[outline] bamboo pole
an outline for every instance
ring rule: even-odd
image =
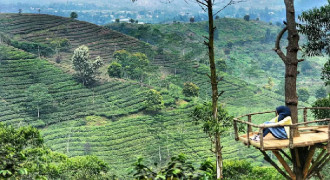
[[[270,157],[263,151],[259,149],[262,154],[264,155],[264,159],[268,162],[282,175],[286,178],[286,179],[291,180],[290,176],[289,176],[280,168],[278,166],[274,161],[272,161]]]
[[[318,156],[316,160],[312,165],[308,171],[308,173],[307,177],[308,177],[313,173],[314,169],[320,165],[329,154],[324,155],[324,154],[326,150],[322,150],[321,154]]]
[[[264,141],[263,132],[264,128],[262,126],[259,130],[259,134],[258,132],[260,140],[260,148],[263,152],[264,150],[264,146],[263,139]]]
[[[290,131],[289,144],[290,149],[293,149],[294,147],[294,143],[293,145],[294,141],[293,143],[294,131],[294,129],[290,127]]]
[[[235,140],[238,141],[239,140],[238,133],[237,122],[238,121],[234,120],[234,126],[235,136]]]
[[[307,122],[307,108],[304,108],[303,113],[304,122]],[[304,125],[307,126],[307,124]]]
[[[311,146],[309,150],[309,152],[305,162],[303,170],[303,174],[304,178],[306,178],[308,171],[309,168],[314,154],[315,152],[316,146]]]
[[[274,155],[275,155],[286,171],[290,176],[292,179],[296,179],[296,177],[289,166],[278,152],[279,151],[272,151]]]
[[[248,122],[251,123],[252,123],[252,115],[248,115]],[[252,132],[252,128],[249,124],[248,127],[249,132]]]
[[[249,133],[249,127],[250,127],[247,123],[247,145],[249,149],[250,145],[250,139],[249,135],[250,131]]]
[[[328,153],[330,153],[330,124],[328,121],[328,136],[327,149]]]
[[[292,162],[292,158],[286,153],[281,149],[279,151],[289,160]]]

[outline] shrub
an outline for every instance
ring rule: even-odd
[[[325,98],[327,95],[326,89],[323,87],[320,88],[316,90],[316,95],[315,93],[316,98],[319,98],[317,99],[321,98]]]
[[[245,15],[244,18],[245,21],[249,21],[250,20],[250,16],[249,15]]]
[[[121,64],[117,63],[118,62],[113,62],[109,65],[108,70],[108,74],[110,77],[114,77],[121,78],[122,74],[122,68]]]
[[[78,14],[75,12],[71,12],[70,17],[70,18],[74,19],[78,18]]]
[[[330,116],[330,110],[313,109],[311,111],[313,112],[314,116],[316,119],[320,119],[329,118]],[[330,94],[328,97],[316,100],[312,106],[315,107],[330,107]]]
[[[199,87],[193,83],[191,82],[186,82],[185,84],[184,82],[184,87],[182,93],[187,97],[191,97],[198,96],[199,94]]]
[[[153,89],[150,89],[146,94],[146,98],[145,103],[146,109],[147,111],[151,111],[153,112],[161,110],[164,106],[164,103],[163,98],[159,92]]]

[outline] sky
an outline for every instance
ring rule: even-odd
[[[42,5],[46,5],[52,3],[65,3],[69,2],[78,3],[82,2],[83,3],[92,3],[100,6],[104,5],[113,6],[121,8],[130,8],[156,10],[170,9],[175,11],[186,10],[190,10],[195,12],[197,11],[201,11],[201,8],[192,0],[186,0],[190,2],[188,3],[184,0],[170,0],[171,2],[170,4],[166,4],[162,3],[168,1],[168,0],[139,0],[133,4],[130,0],[0,0],[0,4],[3,3],[29,3]],[[234,6],[237,8],[243,8],[247,9],[252,8],[264,9],[265,8],[279,10],[285,8],[284,4],[284,0],[244,0],[247,1],[238,4]],[[295,0],[296,10],[300,11],[310,9],[314,7],[319,7],[319,6],[327,4],[328,0]],[[225,5],[230,0],[215,0],[216,4],[214,10],[219,9]]]
[[[121,4],[124,6],[131,6],[132,4],[131,0],[76,0],[1,0],[2,3],[28,3],[43,4],[56,3],[77,2],[91,3],[100,4],[113,4],[111,3]],[[265,6],[273,7],[280,6],[284,7],[284,1],[282,0],[246,0],[246,2],[241,3],[236,6],[247,7],[267,7]],[[164,5],[164,4],[160,2],[168,1],[166,0],[139,0],[134,4],[136,5],[150,7],[159,7]],[[328,1],[326,0],[295,0],[295,3],[300,5],[317,4],[324,4]],[[173,1],[170,5],[174,7],[180,5],[180,7],[198,7],[194,2],[188,4],[183,0],[170,0]],[[230,0],[216,0],[216,1],[219,5],[223,5]],[[187,0],[190,1],[194,1],[192,0]]]

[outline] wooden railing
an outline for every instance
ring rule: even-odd
[[[275,127],[279,127],[282,125],[274,124],[263,124],[257,125],[252,123],[252,116],[257,115],[272,113],[275,113],[276,116],[276,111],[267,111],[265,112],[251,113],[234,118],[234,122],[235,140],[237,141],[239,140],[238,127],[238,123],[245,124],[247,127],[247,146],[250,147],[250,132],[252,132],[252,127],[259,128],[258,134],[260,138],[260,148],[263,152],[264,148],[264,143],[263,132],[264,128]],[[330,110],[330,107],[306,107],[304,108],[298,108],[298,110],[303,110],[303,118],[304,122],[290,125],[286,125],[284,126],[290,127],[289,148],[294,148],[293,138],[294,134],[294,129],[298,129],[298,126],[303,125],[307,126],[308,124],[322,122],[328,122],[328,142],[327,149],[330,154],[330,117],[328,118],[318,120],[310,121],[307,120],[307,110],[310,109],[323,109]],[[244,121],[239,118],[244,118],[242,117],[247,117],[249,121]]]

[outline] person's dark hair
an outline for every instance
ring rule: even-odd
[[[279,117],[278,118],[278,122],[282,120],[288,116],[291,116],[291,112],[289,108],[286,106],[280,106],[276,108],[276,111]]]

